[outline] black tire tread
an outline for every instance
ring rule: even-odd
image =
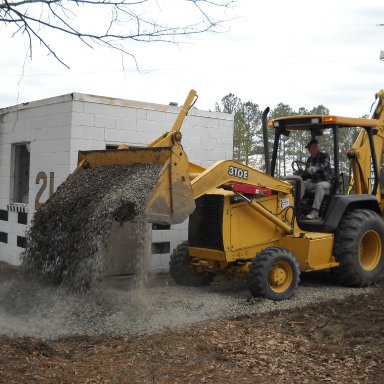
[[[215,275],[212,273],[207,271],[207,272],[199,274],[192,274],[188,266],[188,259],[190,259],[188,252],[188,242],[181,242],[174,250],[170,258],[170,273],[173,279],[177,284],[185,286],[191,286],[195,287],[208,285],[213,279]]]
[[[249,289],[254,297],[261,297],[277,301],[291,298],[294,294],[299,283],[299,266],[295,256],[286,248],[276,246],[267,248],[258,253],[251,263],[246,277]],[[291,287],[283,293],[277,293],[272,291],[269,286],[269,275],[268,277],[270,263],[279,259],[284,259],[290,263],[294,273],[293,280]]]
[[[338,281],[342,284],[346,286],[358,287],[367,286],[375,283],[380,276],[384,268],[384,264],[383,253],[377,268],[371,272],[367,272],[360,266],[359,257],[359,248],[361,237],[362,228],[367,225],[376,226],[381,232],[381,239],[384,240],[384,224],[382,218],[376,213],[370,210],[361,209],[357,209],[352,211],[348,211],[343,217],[335,234],[334,255],[336,260],[340,263],[339,267],[334,268],[333,272]],[[384,245],[382,241],[382,248],[384,251]]]

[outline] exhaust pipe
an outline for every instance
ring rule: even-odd
[[[263,111],[262,116],[262,131],[263,135],[264,151],[264,155],[266,170],[266,174],[271,175],[271,169],[269,157],[269,153],[268,132],[267,117],[270,110],[269,106]]]

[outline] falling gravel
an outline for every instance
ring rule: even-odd
[[[85,170],[64,182],[55,193],[35,214],[27,235],[27,247],[22,257],[23,264],[26,269],[42,274],[46,278],[56,283],[65,283],[73,288],[82,290],[94,287],[96,282],[100,279],[104,269],[103,260],[103,254],[108,246],[108,240],[115,225],[121,225],[128,221],[134,223],[134,231],[129,235],[135,237],[144,231],[146,220],[145,212],[147,201],[157,180],[160,169],[159,165],[136,164],[128,166],[101,167]],[[136,260],[138,272],[144,256],[144,244],[137,251]]]

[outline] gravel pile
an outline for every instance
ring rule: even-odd
[[[243,316],[248,314],[299,308],[309,304],[335,299],[341,299],[354,294],[362,294],[372,291],[375,287],[354,289],[338,286],[326,277],[320,281],[313,279],[304,279],[293,299],[279,302],[251,298],[250,293],[243,282],[230,280],[216,281],[209,286],[198,288],[183,287],[174,285],[168,276],[152,280],[152,286],[147,287],[138,294],[138,290],[133,282],[126,280],[104,282],[100,289],[86,292],[76,292],[64,286],[53,286],[19,273],[8,277],[0,272],[0,335],[35,336],[45,338],[56,338],[77,335],[97,334],[102,335],[121,335],[150,334],[166,329],[174,329],[198,322],[225,317]]]
[[[135,232],[131,235],[135,237],[142,232],[146,221],[145,208],[159,174],[160,165],[137,164],[129,166],[102,167],[85,170],[64,182],[48,202],[37,211],[27,234],[27,247],[22,257],[23,264],[27,269],[40,273],[55,283],[65,282],[77,289],[86,289],[94,286],[103,271],[103,255],[114,223],[135,222]],[[136,255],[139,271],[144,255],[144,244]]]

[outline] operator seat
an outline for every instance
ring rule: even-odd
[[[300,191],[300,201],[303,197],[305,192],[304,182],[301,176],[295,175],[288,175],[283,177],[282,176],[281,180],[288,181],[292,181],[294,182],[290,184],[293,184],[295,188],[298,184],[298,188]],[[296,190],[295,193],[296,195]]]

